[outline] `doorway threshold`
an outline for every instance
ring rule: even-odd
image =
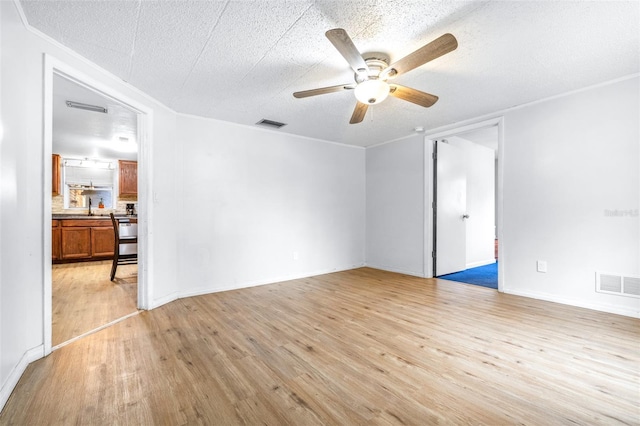
[[[114,320],[108,323],[79,335],[57,345],[52,347],[52,352],[63,347],[83,338],[98,332],[104,329],[112,326],[127,319],[137,315],[143,310],[138,310],[136,311],[124,316]]]

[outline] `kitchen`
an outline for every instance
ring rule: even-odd
[[[118,265],[113,282],[110,278],[114,253],[114,229],[110,213],[120,222],[120,233],[137,234],[137,114],[127,106],[79,83],[56,73],[53,80],[52,231],[52,347],[56,348],[71,342],[80,337],[137,312],[138,264]]]

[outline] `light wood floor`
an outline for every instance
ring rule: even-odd
[[[99,261],[52,265],[52,345],[55,346],[109,323],[117,319],[137,311],[137,265],[129,265],[119,266],[114,282],[108,280],[112,261]]]
[[[631,425],[640,423],[640,320],[503,294],[486,288],[445,281],[415,278],[365,268],[288,282],[183,299],[133,317],[66,346],[29,366],[0,416],[0,424],[175,425],[189,424],[228,425],[238,424],[301,425],[330,424],[428,424]]]

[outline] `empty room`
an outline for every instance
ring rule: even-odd
[[[559,1],[91,0],[9,0],[0,4],[0,424],[422,425],[429,424],[537,425],[558,424],[640,425],[640,4],[636,1]]]

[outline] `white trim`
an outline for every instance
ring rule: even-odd
[[[465,266],[467,270],[468,269],[484,266],[490,265],[496,263],[496,259],[489,259],[491,260],[478,261],[466,264]]]
[[[82,72],[50,55],[45,53],[43,71],[43,121],[44,166],[43,187],[44,210],[43,215],[43,257],[43,287],[44,355],[51,353],[52,315],[51,244],[51,223],[51,170],[53,107],[53,75],[57,74],[106,97],[115,99],[138,113],[138,139],[139,143],[138,164],[138,176],[139,238],[140,258],[138,274],[138,309],[148,309],[148,302],[153,289],[152,271],[153,255],[151,236],[149,231],[152,213],[151,195],[153,190],[153,180],[151,163],[153,111],[152,109],[122,94],[108,85],[91,78]]]
[[[432,157],[434,140],[439,138],[448,137],[487,127],[498,126],[498,191],[496,195],[498,203],[498,217],[497,232],[500,243],[500,261],[498,267],[498,291],[502,292],[505,286],[504,279],[505,275],[504,271],[506,259],[503,234],[503,210],[504,148],[504,117],[500,116],[451,128],[428,132],[425,136],[425,170],[426,174],[425,179],[425,198],[426,202],[425,219],[425,244],[424,257],[426,277],[433,277],[433,265],[431,254],[434,248],[432,235],[433,223],[433,166]]]
[[[43,332],[44,357],[51,352],[52,340],[52,268],[51,264],[52,254],[52,235],[51,231],[52,211],[52,135],[53,113],[52,109],[53,101],[53,72],[48,71],[52,66],[50,57],[45,54],[43,60],[43,133],[42,137],[43,143],[43,205],[44,210],[42,215],[43,223],[43,295],[42,306],[44,323]]]
[[[142,311],[136,311],[119,318],[108,323],[86,332],[78,336],[72,338],[68,340],[53,347],[52,351],[59,349],[81,339],[85,337],[98,332],[134,316],[136,316]]]
[[[215,293],[240,289],[278,283],[321,275],[351,270],[370,266],[363,264],[359,264],[315,271],[302,274],[288,275],[275,277],[265,280],[248,281],[243,283],[236,283],[213,287],[202,287],[189,291],[179,292],[178,298],[184,298]]]
[[[510,112],[538,104],[565,97],[578,93],[591,90],[597,88],[640,77],[640,73],[636,73],[577,89],[537,100],[485,114],[481,116],[474,117],[457,122],[443,125],[432,129],[427,130],[426,135],[449,134],[449,132],[455,129],[459,129],[480,121],[487,121],[505,116]]]
[[[149,308],[151,310],[171,302],[178,300],[180,297],[180,293],[178,292],[173,292],[161,298],[152,300],[150,303]]]
[[[25,352],[17,364],[12,369],[0,390],[0,411],[5,405],[21,377],[30,363],[43,357],[44,347],[40,345]]]
[[[413,138],[417,136],[420,136],[422,132],[420,133],[415,133],[397,138],[387,141],[381,142],[373,145],[369,145],[365,147],[368,149],[369,148],[373,148],[381,146],[392,143],[403,141],[403,140]]]
[[[629,308],[625,308],[615,305],[599,303],[581,302],[571,298],[559,297],[559,296],[542,292],[528,291],[505,289],[504,293],[516,296],[525,297],[557,303],[570,306],[615,314],[636,318],[640,318],[640,310]]]
[[[426,278],[423,272],[412,271],[399,268],[390,267],[382,265],[370,263],[366,263],[365,267],[384,271],[403,274],[420,278]]]
[[[251,125],[238,123],[219,119],[211,117],[206,117],[184,113],[176,113],[177,117],[192,119],[202,120],[211,122],[212,121],[227,125],[232,125],[243,128],[281,135],[299,138],[305,140],[337,145],[344,147],[359,149],[367,149],[367,147],[340,142],[317,138],[285,132],[275,129],[271,129],[267,127],[261,127],[257,125]]]

